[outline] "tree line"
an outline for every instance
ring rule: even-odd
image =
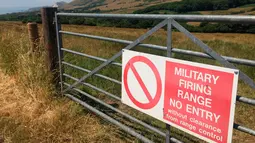
[[[225,10],[234,7],[242,6],[243,5],[255,3],[255,0],[182,0],[182,1],[167,3],[160,4],[148,7],[143,9],[137,10],[132,13],[137,14],[139,14],[154,13],[158,11],[165,10],[174,12],[179,13],[184,13],[193,11],[197,11],[220,10]]]
[[[80,25],[97,26],[113,27],[126,28],[143,28],[145,29],[150,28],[156,25],[161,21],[159,20],[143,20],[123,19],[99,19],[89,18],[83,19],[85,18],[71,17],[62,17],[60,21],[64,24],[76,24]],[[196,26],[190,25],[186,23],[188,22],[180,22],[181,25],[191,32],[196,32],[213,33],[217,32],[226,33],[255,33],[255,25],[248,24],[244,24],[224,23],[217,23],[201,22],[200,25]]]
[[[152,6],[144,9],[139,12],[133,12],[136,13],[150,12],[150,10],[155,10],[155,8],[162,10],[170,4],[172,5],[170,7],[178,6],[174,8],[176,8],[183,12],[186,11],[204,10],[219,9],[227,8],[230,6],[238,6],[251,3],[255,3],[255,0],[229,0],[234,2],[230,4],[228,0],[182,0],[184,1],[170,3],[168,4]],[[69,17],[61,17],[60,21],[64,24],[86,25],[93,26],[121,27],[122,28],[151,28],[161,21],[155,20],[143,20],[121,19],[97,19],[91,18]],[[182,22],[181,24],[187,29],[191,32],[200,32],[211,33],[215,32],[230,33],[255,33],[255,25],[244,24],[222,23],[214,23],[202,22],[199,26],[195,26]],[[21,21],[24,23],[30,22],[34,22],[41,23],[40,12],[28,12],[26,13],[14,13],[10,14],[0,15],[0,21]],[[85,9],[83,10],[78,8],[79,12],[92,13],[103,13],[98,9],[91,11]],[[64,11],[65,12],[78,12],[74,10]]]

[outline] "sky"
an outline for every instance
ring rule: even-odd
[[[31,7],[46,6],[50,6],[57,2],[62,1],[69,2],[73,0],[0,0],[0,7],[6,7],[4,8],[11,7]]]

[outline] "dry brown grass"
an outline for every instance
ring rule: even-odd
[[[188,25],[197,26],[198,26],[202,23],[200,22],[187,22]]]
[[[131,10],[132,10],[132,11],[140,9],[157,4],[170,2],[181,1],[179,0],[153,0],[149,2],[150,1],[140,0],[141,1],[133,0],[124,0],[126,1],[120,0],[106,0],[107,5],[101,6],[94,8],[92,9],[109,10],[116,10],[114,11],[116,12],[114,13],[119,13],[120,10],[121,11],[123,11],[124,8],[126,10],[124,11]],[[116,11],[117,10],[119,10],[119,11]]]
[[[116,131],[118,129],[110,125],[93,114],[89,113],[77,104],[67,99],[56,94],[54,87],[50,82],[50,74],[48,73],[44,64],[44,54],[40,55],[40,56],[27,53],[29,48],[29,40],[27,34],[26,25],[17,23],[1,22],[0,25],[0,102],[0,143],[2,139],[5,143],[38,142],[103,142],[126,142],[121,139]]]
[[[93,115],[85,112],[76,104],[65,99],[46,98],[45,96],[50,94],[45,91],[44,87],[34,90],[25,88],[18,83],[15,78],[6,75],[0,70],[0,135],[7,143],[10,142],[122,142],[121,140],[115,137],[113,127],[111,128],[107,125],[103,125],[99,119]]]
[[[113,10],[113,13],[122,13],[127,12],[131,13],[136,10],[144,8],[150,6],[162,3],[173,2],[178,1],[182,1],[180,0],[143,0],[105,0],[104,5],[94,7],[89,9],[90,10],[99,9],[105,11]],[[79,0],[75,0],[77,1],[74,1],[64,7],[66,9],[80,8],[88,6],[97,1],[88,1],[87,3],[86,3],[82,5],[80,4]],[[98,1],[99,3],[100,1],[98,0]]]

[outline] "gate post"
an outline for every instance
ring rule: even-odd
[[[31,52],[39,52],[38,45],[39,47],[39,36],[38,27],[36,23],[29,23],[27,24],[29,36],[31,47]]]
[[[55,19],[54,21],[55,12],[57,12],[57,8],[50,7],[46,7],[41,9],[42,25],[43,29],[44,45],[47,54],[46,58],[46,62],[48,70],[52,72],[53,77],[53,81],[57,86],[59,81],[58,66],[58,52],[56,34]]]

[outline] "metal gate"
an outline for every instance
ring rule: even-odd
[[[166,52],[166,56],[171,57],[175,53],[209,59],[214,59],[224,66],[230,68],[237,69],[234,64],[238,64],[242,65],[255,67],[255,61],[251,60],[222,56],[217,53],[207,45],[197,38],[176,21],[197,22],[222,22],[247,23],[255,23],[255,16],[225,16],[193,15],[147,15],[125,14],[97,14],[75,13],[55,13],[55,19],[57,32],[58,48],[59,60],[60,78],[61,92],[66,96],[103,118],[116,125],[121,129],[134,136],[144,142],[153,142],[152,137],[148,138],[149,134],[141,133],[137,129],[121,122],[117,119],[108,115],[103,111],[96,108],[80,98],[76,94],[82,95],[83,96],[119,114],[123,120],[128,120],[132,123],[138,124],[149,130],[154,132],[160,136],[164,137],[166,142],[182,142],[170,134],[170,126],[166,124],[165,129],[156,127],[121,110],[112,105],[105,102],[81,89],[81,85],[102,93],[120,104],[120,96],[115,95],[88,82],[85,81],[92,76],[95,76],[121,86],[121,81],[99,73],[102,69],[111,65],[118,67],[123,65],[119,62],[114,61],[122,55],[122,50],[121,50],[109,59],[93,56],[85,53],[79,52],[63,47],[62,40],[62,34],[70,35],[94,39],[117,43],[126,44],[127,46],[122,49],[131,49],[137,46],[153,49],[164,51]],[[126,19],[153,20],[163,20],[143,35],[142,35],[137,39],[133,41],[124,40],[86,34],[64,31],[61,28],[61,24],[58,19],[63,16],[90,18]],[[176,29],[187,36],[192,41],[202,49],[205,53],[195,51],[172,48],[172,31],[174,27]],[[87,69],[70,63],[68,61],[64,61],[64,57],[65,53],[72,54],[96,60],[101,62],[101,64],[92,70]],[[167,26],[167,47],[163,46],[148,44],[141,44],[144,40],[164,26]],[[241,70],[239,79],[244,82],[254,90],[255,88],[255,84],[253,80],[243,72]],[[87,73],[82,77],[74,77],[64,72],[65,68],[63,67],[67,67]],[[255,132],[254,130],[235,123],[233,127],[237,130],[255,136]],[[255,100],[238,95],[236,100],[254,107],[255,104]],[[75,81],[71,84],[66,82],[66,80],[71,80]]]

